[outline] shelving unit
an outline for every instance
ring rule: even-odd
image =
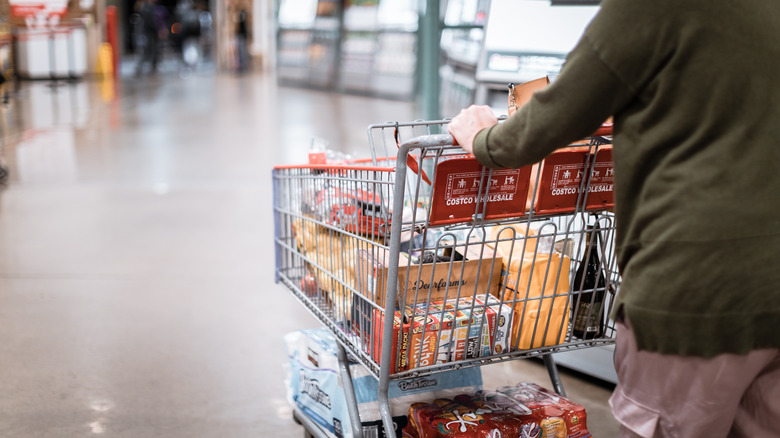
[[[418,32],[418,23],[419,19],[415,1],[409,0],[384,0],[379,3],[377,14],[377,41],[372,75],[371,94],[378,96],[405,99],[411,99],[414,95],[416,87],[416,81]]]
[[[342,3],[307,0],[281,0],[279,16],[278,76],[281,83],[308,86],[324,89],[394,98],[407,99],[413,96],[415,83],[417,14],[414,2],[407,0],[350,0],[345,3],[343,13],[340,9]]]
[[[278,24],[277,35],[277,71],[279,82],[287,84],[324,87],[334,87],[337,67],[337,52],[340,42],[340,3],[336,1],[314,0],[283,0],[280,4],[277,19]]]
[[[490,4],[490,0],[453,0],[448,2],[444,17],[444,23],[445,27],[442,31],[441,44],[442,62],[439,70],[441,85],[440,102],[441,114],[446,117],[451,117],[474,102],[474,93],[476,89],[476,83],[475,79],[478,61],[484,38],[484,29]]]

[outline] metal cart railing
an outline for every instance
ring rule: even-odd
[[[388,387],[390,380],[428,375],[454,369],[530,357],[543,357],[556,393],[566,395],[551,354],[614,343],[615,326],[609,316],[620,282],[615,259],[615,219],[611,210],[613,169],[607,129],[580,143],[558,151],[538,165],[519,169],[492,170],[481,167],[445,134],[448,120],[381,124],[368,127],[371,159],[347,162],[276,167],[273,171],[276,261],[276,278],[337,338],[342,364],[349,353],[379,380],[379,405],[386,436],[393,436],[393,425],[388,403]],[[363,436],[348,368],[342,365],[341,374],[350,411],[352,436]]]

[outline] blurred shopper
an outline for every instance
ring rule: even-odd
[[[202,2],[200,3],[200,11],[198,17],[200,22],[200,26],[201,44],[200,42],[202,57],[205,59],[210,59],[214,37],[213,26],[213,19],[211,14]]]
[[[0,105],[8,105],[10,101],[10,93],[9,86],[10,76],[4,69],[2,65],[0,65]]]
[[[245,7],[241,7],[236,14],[236,55],[237,53],[236,67],[239,72],[246,71],[249,67],[248,41],[250,36],[250,19]]]
[[[201,26],[200,13],[192,0],[183,0],[179,2],[176,10],[177,20],[179,28],[179,43],[180,59],[185,69],[195,69],[200,61],[201,57],[201,46],[200,42],[201,32]]]
[[[780,59],[780,9],[774,0],[713,1],[709,0],[604,0],[598,13],[571,54],[556,81],[500,125],[489,108],[473,106],[454,118],[448,128],[461,146],[490,168],[517,167],[537,162],[555,150],[592,133],[609,116],[614,114],[614,151],[618,262],[623,281],[616,308],[618,328],[615,358],[619,382],[609,403],[626,437],[780,437],[780,429],[780,245]]]
[[[6,78],[6,73],[4,72],[2,64],[0,64],[0,188],[4,187],[8,179],[9,173],[4,158],[5,142],[6,142],[5,138],[8,134],[8,130],[6,114],[5,112],[10,102],[7,87],[8,80]]]
[[[134,25],[134,30],[136,33],[136,43],[141,52],[136,68],[136,74],[139,75],[143,73],[145,65],[150,65],[150,72],[156,72],[161,55],[161,47],[162,43],[168,36],[167,24],[168,18],[168,13],[165,7],[157,4],[157,0],[139,0],[136,6],[137,21]]]

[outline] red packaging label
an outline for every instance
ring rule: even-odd
[[[484,219],[495,219],[524,216],[526,200],[530,183],[530,168],[491,170],[482,167],[474,158],[466,157],[447,160],[438,164],[434,184],[430,218],[431,225],[440,225],[471,221],[476,213],[484,213]]]
[[[585,187],[582,180],[586,175],[588,160],[592,158],[587,150],[565,150],[553,153],[546,158],[542,166],[541,176],[537,195],[536,210],[538,214],[574,212],[578,204],[583,205],[585,210],[596,210],[612,208],[614,204],[613,186],[614,182],[614,166],[611,147],[601,147],[597,153],[589,183]]]

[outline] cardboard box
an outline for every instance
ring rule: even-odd
[[[409,369],[408,351],[409,347],[409,341],[411,334],[411,322],[404,322],[400,311],[394,311],[394,318],[392,338],[392,348],[391,350],[392,358],[390,366],[390,374],[405,371]],[[383,336],[382,331],[385,318],[385,313],[377,309],[373,309],[372,319],[373,341],[374,342],[371,346],[371,357],[377,364],[381,365],[383,340]],[[415,321],[415,325],[419,324],[419,321]],[[399,339],[401,343],[399,348]]]
[[[524,216],[526,209],[522,201],[528,198],[531,168],[528,166],[517,169],[502,169],[492,170],[484,168],[472,157],[466,157],[446,160],[439,163],[436,170],[430,209],[429,223],[433,225],[451,224],[472,221],[476,211],[485,219],[490,220]]]
[[[407,306],[403,315],[397,310],[394,316],[393,343],[391,373],[400,372],[415,368],[447,363],[453,361],[500,354],[508,350],[514,317],[514,309],[489,295],[479,297],[472,297]],[[375,343],[371,356],[380,364],[382,341],[381,331],[384,320],[384,313],[376,309],[374,316],[374,325],[378,334],[374,336]]]
[[[402,255],[399,260],[398,287],[396,302],[397,308],[418,303],[479,295],[487,293],[497,295],[501,270],[501,261],[493,258],[493,250],[481,244],[470,245],[466,252],[465,261],[442,262],[419,264],[410,264],[409,259]],[[389,250],[382,248],[375,248],[371,250],[363,249],[357,250],[356,265],[357,290],[379,306],[385,306],[386,289],[389,267]]]
[[[563,214],[581,210],[589,211],[610,209],[614,207],[614,164],[612,158],[612,145],[603,145],[593,150],[588,147],[570,147],[561,149],[546,157],[541,166],[541,173],[534,203],[534,207],[537,214]]]
[[[489,295],[481,297],[476,297],[472,300],[462,299],[459,304],[459,310],[464,316],[456,319],[453,340],[454,345],[453,354],[453,360],[457,360],[488,356],[494,354],[500,354],[508,351],[514,316],[514,311],[510,306],[503,304],[493,296]],[[474,306],[470,305],[473,300]]]
[[[574,212],[578,207],[588,211],[610,209],[614,207],[613,193],[614,167],[612,160],[612,145],[603,145],[598,147],[595,161],[589,154],[588,139],[573,143],[568,147],[554,152],[539,163],[530,166],[530,183],[527,192],[525,210],[530,210],[532,205],[536,214],[562,214]],[[547,87],[551,82],[548,76],[511,87],[508,98],[508,115],[510,116],[531,99],[534,93]],[[583,194],[580,185],[591,161],[592,166],[589,186]],[[613,121],[610,116],[595,134],[604,135],[599,133],[607,128],[610,135]],[[582,202],[586,195],[588,201]]]

